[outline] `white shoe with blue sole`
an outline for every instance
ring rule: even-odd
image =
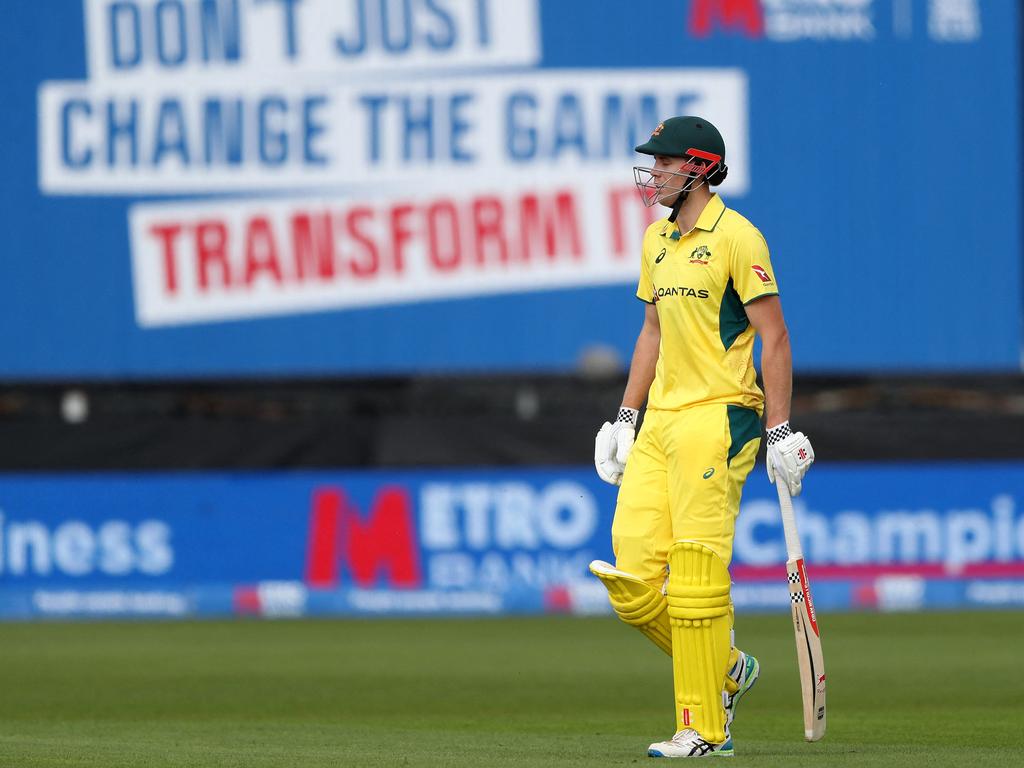
[[[652,744],[648,747],[648,757],[680,758],[691,757],[732,757],[734,753],[731,737],[727,736],[725,743],[717,744],[706,741],[695,730],[688,728],[676,733],[671,740]]]
[[[682,757],[734,757],[734,749],[729,727],[734,720],[737,705],[741,698],[751,689],[758,679],[760,668],[756,658],[741,651],[737,662],[730,671],[730,675],[739,687],[732,695],[723,691],[723,704],[726,714],[726,741],[720,744],[711,743],[703,739],[698,732],[692,729],[685,729],[676,733],[671,740],[649,745],[648,756],[673,758]]]

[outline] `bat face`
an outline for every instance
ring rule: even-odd
[[[819,631],[810,588],[802,558],[787,561],[787,571],[801,685],[806,741],[816,741],[824,736],[826,723],[825,692],[826,679]]]

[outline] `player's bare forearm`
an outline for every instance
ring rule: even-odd
[[[647,305],[645,312],[645,321],[636,342],[630,368],[628,380],[622,401],[623,406],[639,410],[643,405],[655,376],[656,367],[660,348],[661,331],[656,308],[652,305]]]
[[[792,357],[788,332],[778,296],[766,296],[752,302],[746,306],[747,315],[762,341],[761,369],[764,384],[766,403],[766,424],[769,428],[789,420],[792,389]]]
[[[766,424],[769,428],[789,420],[791,403],[792,385],[792,359],[788,333],[784,328],[782,333],[770,340],[762,339],[762,349],[761,362],[766,401]]]

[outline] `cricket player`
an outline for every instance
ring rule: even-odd
[[[758,660],[734,647],[730,573],[735,521],[744,483],[754,465],[762,434],[761,417],[766,416],[768,447],[767,471],[771,482],[785,482],[792,496],[800,493],[802,478],[815,458],[809,439],[789,426],[792,378],[790,345],[768,248],[759,230],[710,190],[726,179],[725,144],[719,131],[702,117],[682,116],[666,119],[636,151],[653,157],[652,167],[634,167],[634,177],[646,204],[669,207],[670,215],[650,225],[644,235],[637,297],[647,304],[617,419],[602,426],[595,442],[595,465],[602,480],[621,486],[611,529],[616,564],[594,561],[590,569],[606,585],[614,611],[672,657],[677,731],[670,740],[650,745],[648,755],[656,757],[732,756],[730,728],[738,701],[759,677]],[[755,333],[761,337],[764,394],[758,386],[752,358]],[[647,408],[642,429],[634,442],[637,415],[646,398]]]

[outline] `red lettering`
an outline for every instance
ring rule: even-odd
[[[620,260],[639,252],[640,238],[647,227],[663,215],[666,210],[659,206],[645,206],[642,198],[634,186],[624,186],[611,189],[608,196],[608,219],[610,227],[610,240],[613,257]],[[638,223],[641,227],[638,233],[635,228]]]
[[[246,285],[252,285],[262,272],[267,272],[276,284],[284,282],[277,253],[277,248],[269,220],[263,216],[256,216],[249,221],[246,232],[245,245],[245,274],[244,281]]]
[[[378,249],[372,235],[361,229],[360,223],[366,220],[372,221],[374,214],[372,209],[365,207],[358,207],[350,210],[345,218],[345,230],[352,239],[360,248],[349,262],[349,268],[353,276],[363,278],[370,277],[376,274],[380,267],[380,258]]]
[[[575,198],[571,192],[564,191],[558,193],[552,198],[529,194],[523,196],[520,201],[520,221],[521,257],[527,261],[531,260],[539,240],[543,240],[542,251],[551,261],[561,253],[568,253],[576,259],[580,258],[582,254],[580,233],[576,215]]]
[[[321,279],[331,279],[335,272],[335,255],[334,232],[330,213],[318,214],[297,213],[292,219],[292,244],[296,277],[301,281],[309,277],[317,277]]]
[[[462,256],[460,240],[458,211],[453,201],[446,199],[431,204],[426,211],[430,262],[438,271],[449,271],[458,267]]]
[[[483,265],[489,262],[497,262],[503,264],[508,262],[508,245],[505,239],[503,228],[504,212],[502,201],[496,197],[481,197],[474,200],[472,206],[472,219],[473,223],[475,260],[478,265]]]
[[[346,552],[355,582],[362,586],[368,586],[375,582],[378,573],[384,570],[388,575],[388,583],[393,586],[404,587],[416,587],[422,582],[422,577],[413,526],[411,502],[406,491],[398,487],[385,487],[375,498],[370,518],[364,524],[354,512],[344,516],[347,525],[343,526],[343,537],[346,543]]]
[[[391,210],[391,250],[393,262],[392,266],[394,273],[400,273],[404,271],[405,262],[404,257],[404,250],[406,245],[412,237],[412,231],[408,228],[407,220],[415,210],[411,204],[401,204],[394,206]]]
[[[338,584],[339,560],[338,554],[339,534],[339,522],[341,514],[342,504],[340,492],[334,489],[318,489],[313,496],[309,533],[305,579],[309,586],[319,588],[330,587]]]
[[[164,284],[166,292],[173,295],[177,292],[177,277],[175,251],[175,241],[182,228],[180,224],[170,224],[168,225],[154,225],[150,227],[150,233],[161,240],[164,271]]]
[[[259,615],[261,612],[261,602],[258,589],[250,586],[239,586],[234,590],[233,599],[233,604],[234,610],[237,614],[250,615]]]
[[[611,189],[608,196],[608,219],[610,223],[611,233],[610,241],[613,255],[621,260],[626,254],[626,240],[624,231],[623,206],[632,197],[636,197],[636,190],[623,187]]]
[[[760,0],[692,0],[690,7],[689,30],[696,37],[708,37],[716,24],[726,29],[731,28],[741,30],[747,37],[762,37],[764,33],[764,21]]]
[[[212,220],[197,222],[194,233],[195,247],[199,268],[199,285],[201,290],[206,291],[211,285],[210,272],[212,267],[216,267],[220,277],[219,284],[224,287],[229,287],[231,283],[230,269],[227,252],[227,226],[223,221]]]
[[[318,489],[314,494],[307,553],[306,580],[310,586],[322,588],[337,586],[342,565],[348,565],[354,584],[364,587],[373,586],[382,576],[390,587],[416,587],[422,583],[422,574],[413,522],[412,505],[406,489],[395,486],[381,488],[374,500],[368,518],[364,521],[339,489],[331,488]]]

